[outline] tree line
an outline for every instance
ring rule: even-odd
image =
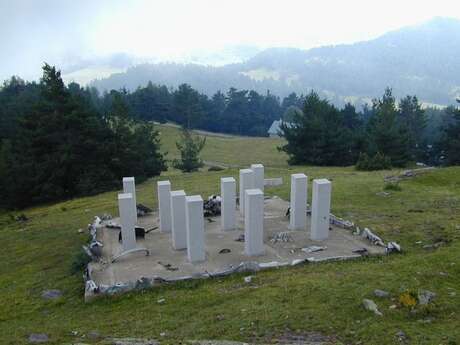
[[[128,108],[120,95],[114,94],[107,112],[100,112],[90,98],[91,94],[76,84],[64,85],[60,73],[56,68],[45,64],[43,68],[43,75],[39,83],[27,83],[18,78],[13,77],[3,85],[0,91],[0,185],[2,192],[1,207],[20,208],[38,203],[60,200],[77,196],[93,194],[119,186],[122,176],[136,176],[138,181],[157,175],[166,168],[166,162],[159,150],[159,141],[158,134],[149,123],[135,121],[129,114]]]
[[[287,143],[279,148],[288,154],[290,164],[301,164],[343,166],[356,164],[358,169],[369,170],[376,170],[394,167],[404,167],[410,162],[421,162],[435,165],[460,163],[460,111],[454,106],[447,107],[445,110],[433,109],[424,110],[416,96],[407,96],[398,102],[392,94],[392,90],[388,87],[381,98],[375,99],[359,113],[352,104],[346,104],[344,108],[339,109],[325,99],[320,98],[317,93],[312,92],[305,97],[302,109],[293,113],[290,119],[283,122],[281,129]]]
[[[218,91],[211,97],[201,94],[185,83],[174,89],[151,83],[132,92],[122,89],[99,94],[95,88],[83,88],[75,82],[65,85],[58,70],[54,67],[44,64],[42,77],[39,82],[26,82],[17,77],[6,80],[0,90],[0,187],[2,191],[1,207],[24,207],[29,205],[96,193],[117,187],[122,176],[135,176],[138,181],[157,175],[167,169],[166,159],[160,152],[159,136],[152,122],[175,122],[183,127],[182,139],[177,144],[182,158],[173,162],[173,166],[184,171],[194,171],[202,165],[199,154],[205,143],[191,134],[190,129],[197,128],[212,131],[244,135],[265,136],[272,121],[282,118],[282,133],[287,143],[279,148],[289,155],[289,164],[333,165],[355,165],[359,168],[369,170],[403,166],[410,162],[420,161],[429,164],[460,164],[460,111],[454,105],[444,109],[423,109],[416,96],[409,96],[397,101],[389,89],[378,99],[358,110],[351,104],[338,108],[312,91],[306,95],[291,94],[281,100],[269,92],[261,95],[254,91],[231,89],[224,93]]]

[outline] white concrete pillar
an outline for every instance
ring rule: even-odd
[[[243,215],[245,211],[245,205],[244,207],[245,199],[245,191],[248,189],[253,189],[254,183],[254,172],[250,169],[241,169],[239,172],[239,206],[240,214]]]
[[[118,194],[118,198],[119,212],[121,224],[122,241],[122,245],[123,251],[127,251],[136,248],[135,225],[135,214],[132,207],[133,197],[131,193],[122,193]]]
[[[187,247],[186,222],[186,200],[185,202],[186,195],[183,190],[170,192],[171,216],[172,242],[173,248],[177,250],[184,249]]]
[[[186,196],[186,207],[187,251],[189,262],[193,263],[200,262],[205,260],[204,228],[203,200],[200,195],[195,195],[193,196]]]
[[[236,228],[236,180],[232,177],[225,177],[221,179],[221,228],[223,231],[232,230]]]
[[[308,179],[305,174],[299,173],[301,174],[292,174],[291,177],[290,205],[290,223],[289,228],[292,230],[306,230],[307,195],[308,187]]]
[[[134,209],[135,219],[135,223],[137,223],[137,204],[136,195],[135,182],[135,178],[133,177],[123,177],[123,193],[130,193],[132,196],[132,206]]]
[[[264,203],[264,195],[260,189],[248,189],[245,193],[245,216],[244,220],[245,238],[245,254],[249,256],[254,256],[264,254],[263,231]]]
[[[253,188],[258,189],[260,189],[263,193],[264,191],[264,166],[261,164],[252,164],[251,166],[251,170],[253,170],[254,174],[254,184]]]
[[[310,238],[313,240],[323,240],[327,239],[329,235],[330,219],[331,188],[331,182],[326,179],[317,179],[313,181],[312,209],[311,220],[311,233]]]
[[[171,185],[170,181],[157,181],[158,202],[159,212],[160,232],[171,232],[171,210],[170,197]]]

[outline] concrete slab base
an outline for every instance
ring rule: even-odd
[[[130,256],[122,257],[112,264],[110,260],[122,251],[122,247],[118,240],[119,230],[115,229],[103,228],[96,233],[98,238],[103,244],[101,261],[89,263],[90,277],[98,286],[102,285],[109,286],[120,284],[134,283],[143,277],[150,278],[159,278],[169,280],[179,280],[183,277],[203,276],[206,271],[210,275],[237,267],[246,262],[257,262],[261,268],[288,265],[311,258],[307,261],[321,261],[329,258],[356,257],[352,250],[364,248],[371,254],[381,254],[385,252],[384,248],[375,246],[364,240],[359,236],[352,235],[351,231],[337,227],[331,226],[329,238],[323,241],[310,241],[310,217],[307,217],[307,223],[304,230],[289,230],[289,218],[285,216],[289,203],[277,197],[264,199],[264,254],[256,257],[250,257],[244,254],[244,242],[237,241],[244,233],[244,220],[236,209],[237,229],[223,232],[220,227],[220,216],[205,220],[205,239],[206,261],[194,264],[188,262],[186,250],[174,250],[171,241],[171,234],[155,230],[146,234],[145,239],[137,239],[137,245],[149,250],[150,255],[146,257],[144,253],[134,253]],[[138,224],[148,229],[158,226],[158,214],[154,213],[148,216],[139,217]],[[326,250],[307,253],[301,249],[312,246],[326,246]],[[277,237],[289,241],[271,241],[280,232],[287,233]],[[114,219],[116,223],[120,219]]]

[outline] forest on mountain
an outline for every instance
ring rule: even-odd
[[[458,73],[460,69],[460,20],[449,18],[435,18],[427,22],[414,26],[401,28],[368,41],[330,46],[322,46],[306,50],[295,48],[269,48],[240,63],[235,63],[217,67],[203,64],[149,63],[134,65],[123,72],[115,73],[108,77],[95,80],[90,85],[97,87],[100,91],[124,88],[133,91],[139,86],[145,86],[150,82],[176,88],[185,82],[198,91],[210,96],[219,90],[223,91],[232,88],[253,90],[263,94],[268,90],[282,98],[294,92],[300,94],[312,89],[335,105],[342,106],[349,102],[357,106],[369,103],[371,99],[379,97],[384,89],[390,85],[395,96],[401,98],[408,94],[416,94],[421,103],[444,105],[452,104],[460,94],[460,77]]]

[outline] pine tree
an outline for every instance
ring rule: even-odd
[[[382,98],[374,100],[372,108],[373,112],[368,124],[368,129],[370,144],[368,152],[372,156],[379,152],[390,159],[393,166],[404,166],[410,160],[410,139],[407,127],[402,121],[399,121],[395,99],[392,94],[392,90],[387,87]]]
[[[446,125],[442,129],[442,135],[440,140],[438,144],[439,150],[444,157],[444,163],[448,165],[460,165],[460,109],[453,106],[451,106],[446,109],[446,113],[449,118]],[[460,99],[456,101],[460,104]]]
[[[281,127],[284,136],[288,143],[280,148],[289,155],[289,164],[333,165],[342,166],[354,163],[353,158],[351,133],[349,129],[345,127],[341,113],[332,105],[326,100],[320,99],[316,93],[312,92],[306,96],[302,114],[295,114],[292,121],[288,124],[284,122]]]
[[[199,156],[200,153],[204,147],[206,142],[206,137],[202,138],[193,135],[191,131],[187,128],[183,128],[181,135],[181,140],[175,143],[180,153],[180,159],[173,160],[173,166],[178,169],[182,170],[184,172],[192,172],[197,170],[204,165],[202,161]]]

